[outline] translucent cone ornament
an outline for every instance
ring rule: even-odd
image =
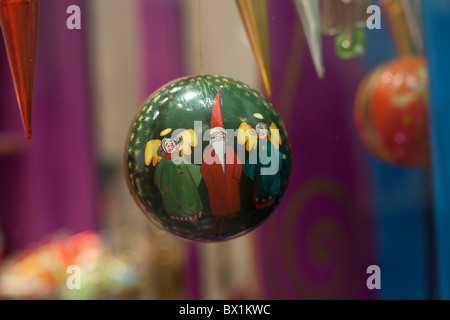
[[[323,62],[322,46],[321,31],[320,27],[321,27],[319,11],[319,0],[294,0],[300,20],[301,20],[305,35],[310,51],[314,64],[318,77],[321,78],[323,77],[325,72]]]

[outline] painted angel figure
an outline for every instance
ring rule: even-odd
[[[249,153],[249,157],[245,162],[243,171],[248,177],[254,181],[253,199],[256,209],[263,209],[268,207],[274,203],[280,192],[281,186],[281,178],[280,173],[283,159],[283,155],[279,150],[279,146],[281,142],[278,129],[274,123],[272,123],[269,131],[262,121],[253,128],[245,122],[241,124],[238,131],[238,143],[242,145],[246,143],[246,148]]]
[[[197,138],[193,130],[191,129],[183,132],[175,138],[164,138],[162,141],[157,139],[148,141],[145,152],[145,164],[156,166],[154,181],[161,193],[163,204],[167,214],[174,220],[181,221],[193,221],[198,220],[201,216],[202,202],[197,188],[203,178],[200,172],[200,167],[191,163],[183,157],[183,154],[191,154],[191,147],[197,145]]]

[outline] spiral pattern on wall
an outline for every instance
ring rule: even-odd
[[[367,255],[364,248],[365,244],[361,239],[367,236],[362,225],[349,192],[341,183],[328,177],[316,177],[299,186],[297,190],[293,192],[283,208],[274,214],[274,219],[270,220],[258,233],[258,245],[259,271],[262,278],[265,295],[271,299],[354,299],[365,288]]]

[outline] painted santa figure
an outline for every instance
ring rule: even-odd
[[[210,139],[210,145],[205,149],[202,164],[200,169],[208,190],[210,205],[213,216],[222,216],[238,212],[241,208],[240,202],[240,181],[243,169],[243,166],[232,145],[227,145],[227,134],[223,123],[220,100],[220,87],[216,96],[214,102],[211,120]]]

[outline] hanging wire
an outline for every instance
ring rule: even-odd
[[[202,51],[202,45],[201,26],[201,15],[200,4],[200,0],[196,0],[197,14],[198,35],[199,54],[200,64],[200,69],[201,75],[204,75],[203,54]]]

